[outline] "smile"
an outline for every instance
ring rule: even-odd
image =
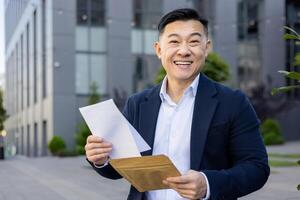
[[[174,64],[179,65],[190,65],[194,62],[192,61],[174,61]]]

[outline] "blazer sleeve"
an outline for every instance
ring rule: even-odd
[[[238,91],[235,96],[237,96],[236,106],[232,115],[230,122],[229,151],[232,167],[228,169],[218,170],[203,170],[209,181],[211,195],[211,199],[234,199],[248,194],[261,188],[267,180],[270,173],[270,169],[268,165],[268,158],[259,129],[260,122],[257,117],[255,112],[248,99],[243,93]]]
[[[111,179],[119,179],[123,177],[109,164],[101,168],[98,168],[94,166],[94,164],[87,160],[91,165],[96,172],[102,176]],[[130,102],[132,102],[131,98],[129,98],[126,103],[123,112],[123,114],[128,121],[131,122],[132,116],[131,117],[130,113],[133,113],[129,110],[133,107],[129,105],[133,103]]]

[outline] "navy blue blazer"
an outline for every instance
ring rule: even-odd
[[[191,133],[190,162],[191,169],[204,172],[207,177],[210,185],[211,199],[236,199],[259,189],[264,185],[268,178],[270,172],[266,150],[259,131],[259,126],[260,122],[257,117],[254,110],[249,101],[243,93],[239,91],[234,91],[220,84],[209,79],[203,74],[201,74],[199,81],[194,107]],[[149,145],[153,148],[154,137],[157,119],[161,103],[159,94],[161,85],[155,87],[134,95],[129,98],[124,110],[124,114],[127,119],[137,130]],[[117,179],[122,177],[109,165],[101,169],[93,168],[100,174],[105,177],[113,179]],[[131,187],[128,198],[130,200],[139,200],[146,199],[145,195],[139,192],[133,187]],[[142,152],[142,155],[151,155],[153,151]]]

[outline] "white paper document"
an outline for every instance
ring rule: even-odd
[[[96,135],[113,144],[113,146],[110,158],[114,159],[121,158],[134,157],[141,156],[140,152],[146,151],[152,149],[149,146],[139,134],[135,129],[127,120],[118,109],[114,103],[112,99],[88,106],[80,108],[79,109],[92,134]]]

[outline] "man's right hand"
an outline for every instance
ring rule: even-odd
[[[104,139],[97,136],[91,135],[89,137],[88,135],[87,141],[85,146],[86,156],[88,160],[96,165],[103,165],[108,159],[108,157],[112,149],[112,144],[106,141],[104,141]]]

